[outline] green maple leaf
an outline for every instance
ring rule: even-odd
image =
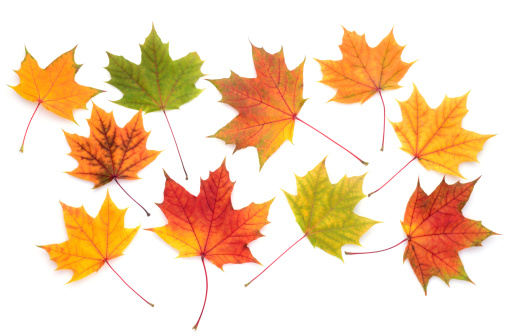
[[[137,65],[121,56],[117,56],[107,52],[109,59],[109,65],[105,68],[111,74],[111,80],[107,82],[121,91],[125,95],[119,100],[114,102],[125,107],[144,111],[147,113],[157,111],[163,111],[176,146],[186,178],[188,177],[178,145],[166,113],[167,109],[177,109],[182,105],[191,101],[203,91],[194,87],[197,80],[204,75],[200,70],[203,62],[195,51],[177,60],[172,60],[169,54],[169,43],[162,43],[153,25],[152,30],[141,47],[141,63]]]
[[[107,82],[121,91],[125,95],[119,100],[114,102],[120,105],[134,109],[141,109],[147,113],[161,110],[176,109],[198,96],[203,90],[195,88],[195,84],[200,77],[205,76],[200,70],[203,63],[197,53],[193,52],[177,60],[172,60],[169,54],[169,43],[162,43],[153,25],[152,29],[144,44],[140,46],[142,55],[139,66],[121,56],[117,56],[107,52],[109,59],[109,65],[105,68],[111,74],[111,80]]]
[[[298,224],[313,246],[318,247],[342,260],[341,247],[347,244],[354,244],[359,245],[359,238],[374,225],[380,222],[354,214],[353,209],[365,196],[362,191],[363,180],[365,175],[349,177],[345,176],[336,184],[331,183],[326,172],[325,159],[303,177],[296,177],[297,183],[297,196],[284,192]]]
[[[304,234],[301,238],[276,259],[277,260],[292,247],[306,236],[314,247],[318,247],[330,254],[343,260],[341,248],[347,244],[359,244],[360,237],[368,231],[371,227],[379,222],[358,215],[353,212],[355,207],[365,196],[362,191],[363,180],[365,175],[349,177],[345,176],[337,183],[332,184],[326,172],[325,159],[303,177],[296,176],[297,184],[297,196],[284,192],[294,214],[297,222]],[[265,270],[244,286],[247,286],[267,269]]]

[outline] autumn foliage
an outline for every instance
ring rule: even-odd
[[[343,260],[341,248],[347,244],[359,245],[359,238],[378,222],[356,214],[353,209],[365,196],[362,191],[364,175],[349,177],[345,176],[336,183],[331,183],[326,168],[326,158],[312,170],[302,177],[296,177],[297,187],[297,196],[284,192],[298,224],[313,246],[318,247],[330,254]]]
[[[26,55],[19,70],[15,71],[20,76],[20,84],[12,88],[20,95],[27,100],[34,102],[38,102],[35,112],[40,105],[59,116],[69,120],[74,121],[73,112],[76,109],[86,109],[85,104],[93,97],[103,91],[96,89],[80,85],[75,82],[75,76],[81,65],[76,64],[74,59],[75,48],[63,54],[56,59],[44,69],[40,68],[37,62],[26,49]],[[23,153],[23,144],[20,150]]]
[[[331,183],[326,168],[326,158],[303,177],[296,177],[297,189],[297,195],[293,195],[284,191],[287,200],[304,235],[286,250],[258,275],[244,286],[248,286],[295,245],[306,237],[314,247],[318,247],[330,254],[343,260],[342,253],[342,247],[347,244],[354,244],[359,245],[359,239],[364,234],[374,225],[379,222],[356,214],[353,209],[365,196],[362,191],[362,186],[364,175],[349,177],[345,176],[336,183]]]
[[[140,226],[132,229],[124,228],[124,217],[127,209],[119,209],[112,200],[107,192],[105,200],[97,216],[93,218],[85,211],[84,207],[76,208],[61,203],[64,214],[64,221],[69,239],[63,243],[39,246],[48,252],[50,257],[57,265],[57,270],[66,269],[73,271],[73,276],[69,282],[77,281],[97,271],[106,263],[130,289],[149,305],[153,306],[129,286],[111,266],[108,261],[121,256],[138,231]]]
[[[138,179],[137,173],[143,168],[156,159],[160,152],[146,149],[146,144],[149,133],[144,130],[141,111],[139,112],[122,128],[116,124],[112,113],[107,113],[94,104],[91,117],[88,121],[90,128],[89,138],[64,132],[71,149],[70,155],[78,161],[78,167],[69,174],[79,178],[93,182],[96,189],[115,179]]]
[[[222,94],[221,101],[234,107],[239,113],[233,120],[221,129],[213,136],[223,140],[227,143],[236,145],[235,150],[253,146],[257,148],[261,168],[271,155],[287,140],[292,141],[295,122],[297,116],[305,101],[303,97],[303,62],[293,70],[288,70],[284,60],[283,50],[273,55],[266,52],[261,48],[252,47],[252,51],[257,78],[243,78],[232,72],[230,77],[226,79],[210,80]]]
[[[188,177],[177,141],[167,116],[166,110],[177,109],[184,104],[190,102],[203,91],[194,87],[197,80],[204,75],[200,70],[203,62],[195,51],[175,61],[169,56],[169,43],[163,43],[153,25],[152,29],[141,48],[141,64],[136,64],[123,57],[108,53],[109,63],[106,69],[111,74],[110,84],[118,89],[123,93],[123,97],[114,102],[125,107],[143,111],[147,113],[157,111],[163,112],[172,135],[186,178]]]
[[[57,263],[57,269],[68,269],[74,271],[70,282],[79,280],[97,271],[108,261],[122,255],[124,250],[130,243],[140,227],[132,229],[124,228],[124,218],[126,209],[121,210],[115,205],[107,192],[105,200],[96,218],[89,216],[83,207],[75,208],[61,203],[64,214],[64,220],[69,239],[64,243],[39,246],[48,252],[52,260]]]
[[[156,233],[166,242],[179,251],[179,257],[202,256],[221,269],[225,263],[239,264],[249,262],[259,263],[252,255],[247,244],[262,236],[259,230],[268,223],[267,219],[268,211],[272,201],[259,204],[253,203],[246,207],[238,210],[233,209],[231,201],[231,195],[234,183],[230,181],[229,174],[224,163],[205,180],[201,180],[201,186],[199,196],[194,196],[165,174],[166,178],[163,203],[158,205],[168,220],[168,224],[160,228],[147,229]]]
[[[483,135],[463,129],[461,125],[462,119],[468,112],[466,105],[468,93],[460,97],[452,98],[446,97],[440,105],[434,109],[430,108],[414,84],[413,93],[407,101],[399,102],[403,118],[403,122],[391,122],[402,145],[401,149],[418,159],[421,164],[427,169],[432,169],[442,173],[463,177],[458,170],[458,165],[463,162],[472,161],[477,161],[477,153],[482,150],[484,143],[494,135]]]
[[[408,243],[404,255],[404,260],[409,260],[414,271],[426,294],[428,283],[431,277],[437,276],[447,283],[452,279],[471,281],[466,273],[459,257],[458,252],[466,248],[474,246],[480,246],[482,241],[494,233],[483,226],[480,221],[472,220],[464,217],[461,211],[469,199],[477,180],[463,184],[457,182],[450,186],[443,179],[440,184],[429,196],[424,192],[419,183],[408,203],[402,227],[407,236]]]
[[[158,205],[168,220],[168,225],[147,230],[154,232],[167,243],[179,251],[179,257],[189,257],[200,256],[206,277],[206,291],[204,303],[201,313],[193,329],[197,329],[205,307],[208,291],[208,279],[204,259],[208,260],[221,269],[227,263],[238,264],[251,262],[259,263],[253,255],[247,245],[262,236],[259,230],[268,223],[267,219],[268,213],[272,200],[261,204],[250,203],[247,207],[238,210],[232,209],[231,196],[234,185],[231,181],[224,161],[218,169],[210,174],[209,178],[201,181],[200,192],[198,196],[194,196],[173,180],[165,173],[166,178],[163,202]]]
[[[147,113],[157,111],[163,111],[178,108],[182,105],[192,100],[203,91],[196,88],[195,84],[199,78],[203,76],[200,70],[203,62],[195,51],[177,60],[173,60],[169,54],[169,43],[163,43],[153,26],[151,31],[144,43],[140,45],[141,53],[141,64],[136,64],[123,57],[108,53],[109,64],[106,68],[112,78],[107,82],[123,92],[123,98],[114,102],[120,105],[137,110],[141,109]]]
[[[203,90],[196,87],[204,61],[194,51],[179,59],[170,58],[169,43],[163,43],[154,27],[140,47],[141,59],[139,64],[107,51],[109,83],[123,94],[115,103],[138,111],[125,126],[118,126],[113,115],[92,104],[91,116],[87,121],[90,131],[87,137],[63,131],[71,150],[69,154],[79,165],[67,174],[94,183],[93,190],[113,181],[150,216],[148,211],[126,192],[118,180],[139,180],[138,173],[157,158],[161,151],[147,149],[146,144],[150,133],[143,128],[143,113],[163,112],[175,143],[186,179],[188,175],[166,112],[178,108],[196,98]],[[206,280],[205,298],[201,313],[193,329],[199,325],[206,304],[209,287],[205,259],[222,270],[225,264],[259,263],[250,250],[249,244],[262,236],[261,230],[267,223],[273,199],[260,204],[252,203],[242,209],[234,209],[231,198],[234,186],[224,160],[221,166],[200,182],[200,193],[194,196],[164,171],[165,181],[162,203],[157,204],[167,221],[163,226],[145,229],[154,233],[179,252],[178,258],[200,257]],[[237,116],[211,136],[235,145],[234,151],[252,146],[257,150],[260,170],[284,142],[293,140],[294,127],[297,121],[316,131],[345,150],[363,164],[367,163],[298,116],[306,100],[303,96],[305,60],[292,70],[286,66],[283,49],[273,55],[252,45],[252,54],[256,78],[245,78],[231,72],[229,78],[209,80],[222,95],[221,101],[238,111]],[[471,282],[458,255],[461,250],[480,245],[488,237],[496,234],[477,221],[464,217],[462,210],[469,199],[477,181],[448,185],[444,178],[436,189],[428,196],[419,183],[408,202],[402,226],[407,238],[385,250],[369,252],[344,252],[348,255],[382,252],[405,243],[404,261],[408,260],[425,293],[430,279],[436,276],[448,284],[452,278]],[[301,240],[308,240],[312,245],[342,260],[344,245],[360,245],[360,238],[379,222],[356,213],[355,209],[365,195],[362,189],[365,175],[345,177],[333,184],[326,170],[326,158],[304,176],[296,176],[297,195],[284,191],[284,195],[303,235],[246,285],[250,284]],[[416,159],[427,169],[463,178],[458,166],[464,162],[474,161],[491,135],[483,135],[461,128],[462,120],[467,113],[468,94],[453,98],[446,97],[438,107],[431,108],[415,86],[409,100],[399,102],[403,121],[391,123],[402,145],[401,149],[412,156],[410,161],[371,196],[382,188]],[[73,271],[70,283],[82,279],[106,265],[147,304],[152,305],[129,286],[110,264],[111,260],[121,256],[140,228],[124,228],[126,209],[117,208],[108,193],[96,217],[90,216],[83,206],[76,208],[61,202],[68,241],[40,246],[57,265],[57,269]],[[344,28],[340,60],[318,60],[323,77],[320,82],[337,90],[331,101],[342,103],[363,103],[376,94],[381,97],[385,121],[385,107],[381,91],[400,88],[399,83],[414,63],[401,60],[404,47],[397,43],[392,30],[375,48],[368,45],[364,36]],[[11,88],[24,98],[38,103],[26,129],[21,151],[32,119],[40,106],[63,118],[74,121],[73,110],[85,108],[88,101],[102,91],[76,83],[75,76],[80,67],[74,60],[76,46],[42,69],[27,50],[19,71],[20,84]],[[384,148],[385,122],[381,149]]]
[[[345,103],[364,102],[380,91],[401,88],[398,82],[402,79],[414,62],[408,63],[401,61],[401,55],[404,47],[396,43],[392,30],[375,48],[369,47],[364,35],[358,35],[355,31],[351,32],[344,28],[343,40],[340,48],[343,57],[340,61],[324,60],[317,60],[321,67],[323,78],[320,82],[337,89],[336,95],[330,100]]]

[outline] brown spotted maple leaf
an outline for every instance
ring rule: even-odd
[[[220,168],[210,174],[209,178],[201,181],[200,192],[198,196],[194,196],[173,180],[165,173],[166,179],[163,202],[158,205],[168,220],[168,224],[162,227],[147,229],[156,233],[166,242],[179,251],[179,257],[187,257],[200,256],[206,276],[206,293],[203,307],[199,318],[193,329],[196,329],[200,321],[206,303],[208,288],[207,274],[204,259],[208,260],[218,267],[222,269],[223,265],[229,263],[238,264],[250,262],[259,263],[252,255],[247,244],[263,235],[258,231],[268,223],[267,216],[272,200],[261,204],[252,203],[246,207],[238,210],[233,209],[231,201],[231,195],[234,183],[230,181],[229,175],[224,161]]]
[[[144,130],[141,110],[122,128],[117,126],[112,113],[107,113],[97,106],[93,105],[91,117],[88,121],[90,128],[90,137],[85,137],[64,132],[71,151],[70,155],[78,161],[78,167],[68,174],[94,183],[94,188],[98,188],[114,180],[128,196],[144,210],[149,217],[148,212],[126,192],[119,183],[117,179],[138,179],[137,173],[159,156],[160,151],[148,150],[146,144],[149,133]]]

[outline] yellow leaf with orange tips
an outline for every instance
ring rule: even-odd
[[[458,169],[460,163],[468,161],[477,161],[477,153],[481,151],[486,141],[495,135],[483,135],[463,129],[461,125],[462,119],[468,112],[466,105],[468,93],[460,97],[452,98],[446,97],[440,105],[435,110],[429,107],[415,85],[413,93],[407,101],[399,102],[403,117],[403,122],[391,122],[398,137],[402,144],[401,149],[418,159],[421,164],[427,169],[432,169],[442,173],[453,175],[463,178]]]
[[[121,279],[127,286],[127,284],[111,266],[109,260],[119,257],[130,243],[141,226],[132,229],[124,228],[124,217],[127,209],[120,209],[114,204],[107,191],[105,200],[97,216],[93,218],[86,212],[83,206],[76,208],[61,203],[63,209],[65,225],[69,239],[63,243],[39,246],[48,252],[50,259],[57,264],[57,270],[68,269],[74,272],[70,282],[77,281],[97,271],[106,263]],[[129,286],[133,291],[147,303],[153,305],[144,299]]]
[[[19,70],[15,72],[20,76],[20,84],[12,88],[20,95],[29,101],[38,102],[35,112],[40,105],[49,111],[69,120],[74,121],[73,110],[78,109],[85,109],[87,102],[94,96],[102,91],[97,89],[80,85],[75,82],[75,76],[81,65],[76,64],[74,59],[75,48],[63,54],[56,59],[44,69],[40,68],[36,60],[26,50],[26,55]],[[23,151],[23,144],[20,150]]]
[[[124,216],[127,209],[119,209],[113,202],[108,193],[98,215],[94,218],[87,214],[83,206],[76,208],[61,203],[64,214],[64,221],[69,239],[64,243],[40,246],[49,253],[51,260],[57,263],[57,270],[68,269],[73,271],[71,282],[81,279],[99,270],[107,261],[120,256],[138,231],[140,226],[133,229],[124,228]]]

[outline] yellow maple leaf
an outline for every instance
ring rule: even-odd
[[[69,283],[79,280],[99,270],[105,263],[120,277],[123,282],[148,304],[152,305],[143,298],[128,285],[110,265],[109,260],[119,257],[130,243],[141,226],[132,229],[124,228],[124,217],[127,209],[119,209],[112,200],[107,192],[105,200],[97,216],[93,218],[86,212],[83,206],[76,208],[61,203],[63,209],[65,225],[69,239],[63,243],[39,246],[48,252],[51,260],[57,263],[57,270],[66,269],[73,271],[73,275]]]
[[[461,128],[461,121],[468,111],[466,105],[468,93],[460,97],[450,98],[446,96],[442,103],[435,109],[430,108],[414,84],[413,93],[407,101],[399,102],[403,117],[403,122],[391,122],[398,137],[402,144],[401,149],[418,159],[421,164],[428,170],[432,169],[438,172],[457,176],[463,178],[458,169],[460,163],[468,161],[477,161],[477,153],[482,150],[484,143],[495,135],[483,135]]]

